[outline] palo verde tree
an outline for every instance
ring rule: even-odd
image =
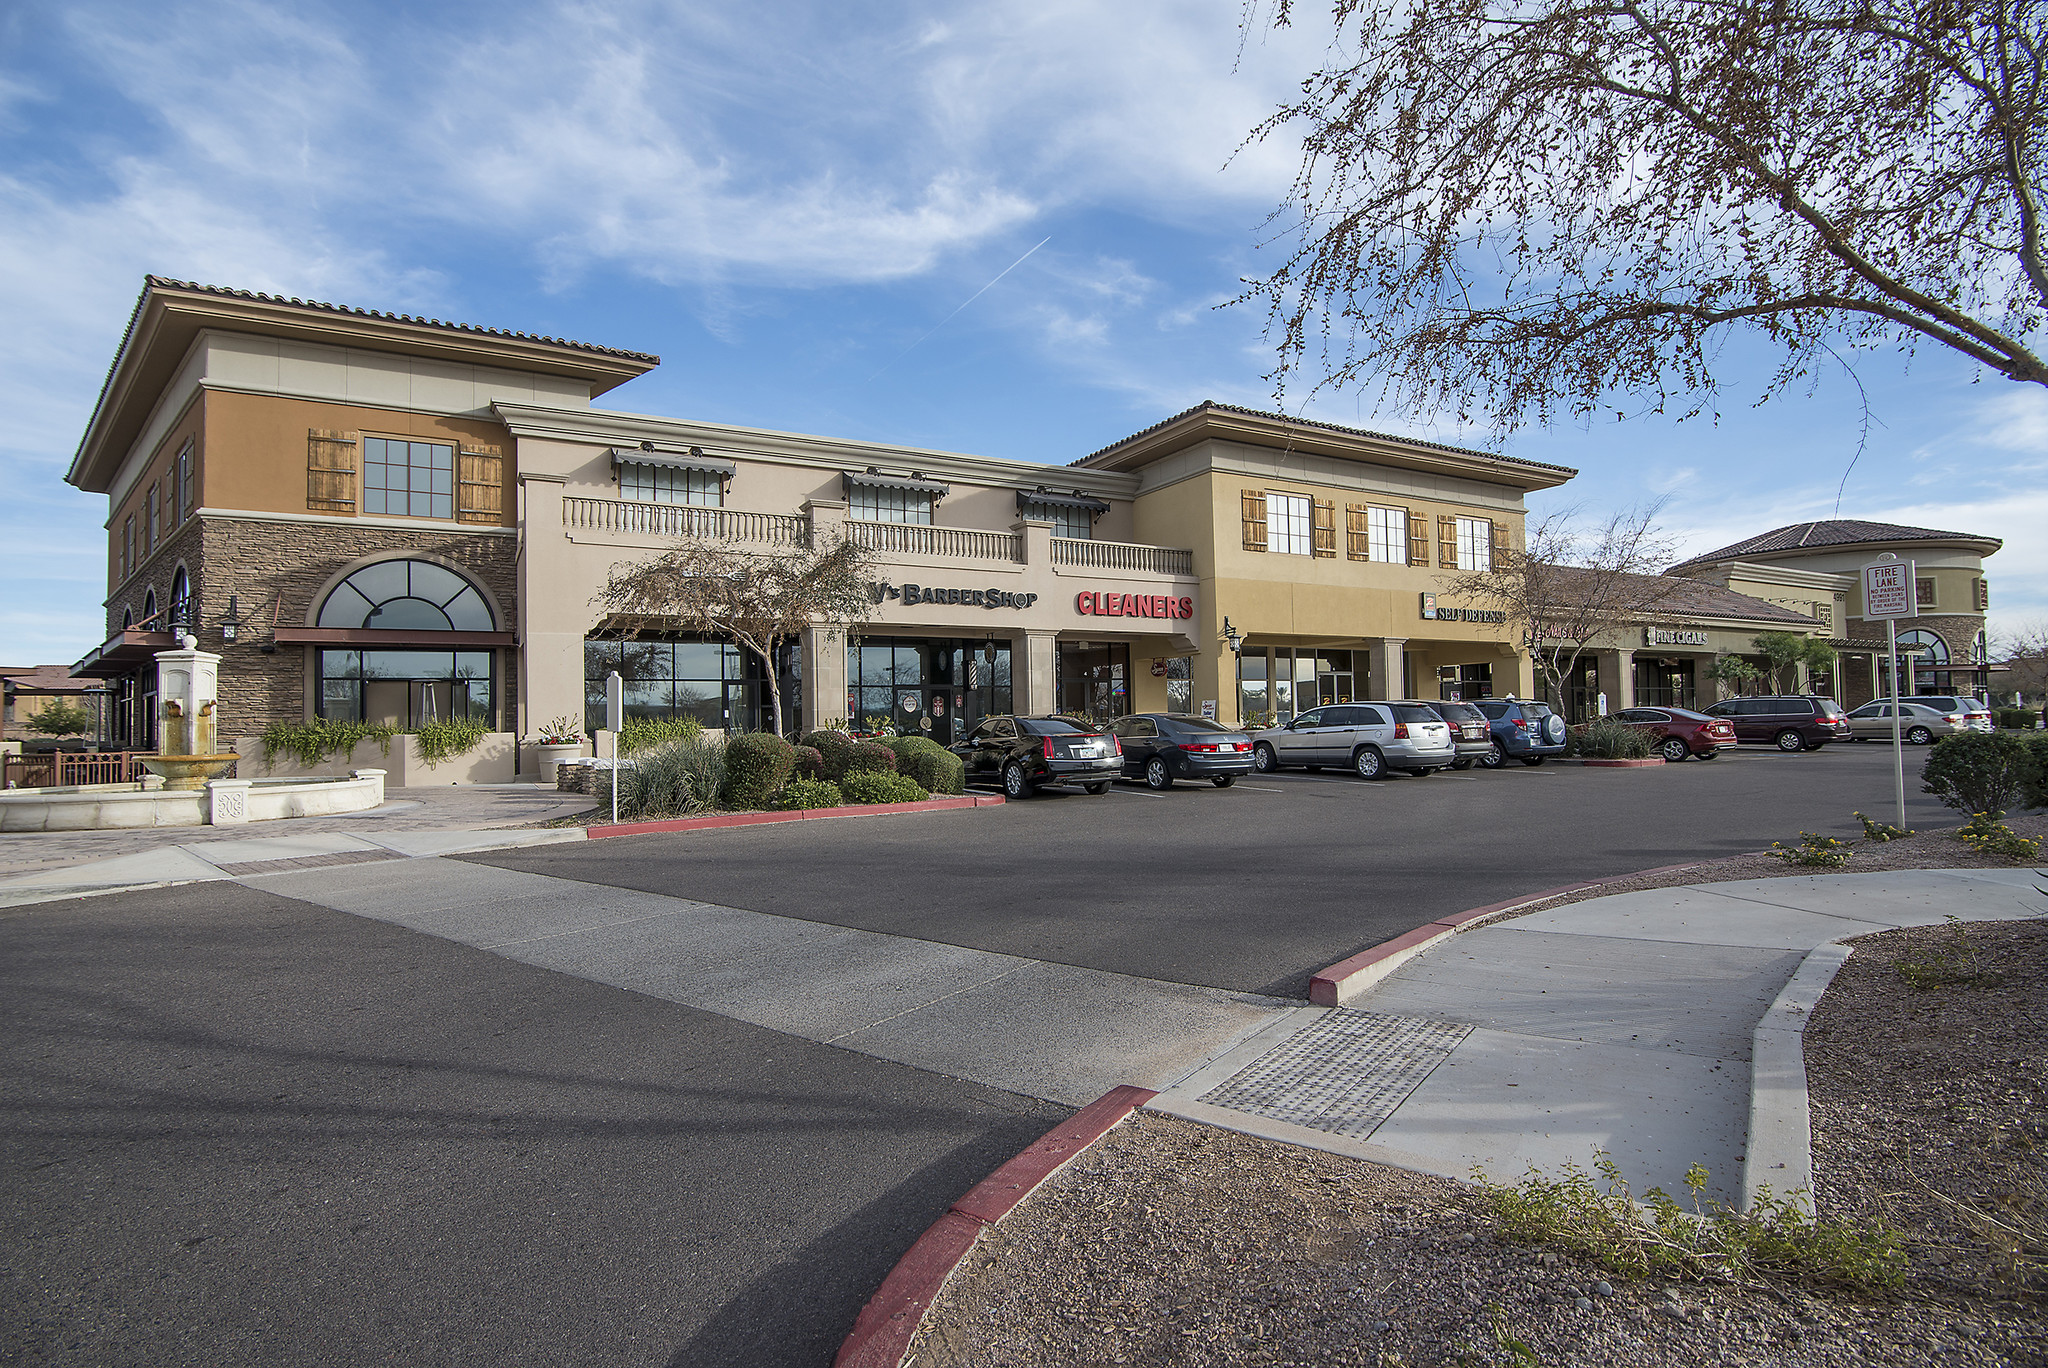
[[[1661,504],[1615,512],[1598,524],[1586,525],[1576,508],[1553,514],[1528,527],[1524,546],[1494,549],[1490,568],[1438,577],[1446,593],[1503,612],[1544,679],[1550,698],[1565,703],[1565,683],[1586,651],[1638,628],[1694,584],[1655,573],[1669,558],[1672,544],[1654,525]]]
[[[1764,398],[1810,379],[1817,364],[1850,348],[1939,344],[2012,381],[2048,386],[2040,345],[2048,303],[2043,227],[2048,129],[2048,6],[2034,0],[1456,0],[1427,4],[1333,0],[1336,59],[1301,82],[1301,96],[1252,132],[1251,141],[1301,134],[1303,157],[1289,198],[1275,217],[1292,254],[1241,298],[1266,302],[1280,356],[1275,389],[1306,370],[1323,386],[1380,381],[1384,400],[1508,428],[1565,414],[1585,418],[1625,393],[1646,409],[1696,416],[1711,404],[1715,350],[1735,326],[1759,330],[1783,352]],[[1294,20],[1296,0],[1277,0],[1276,24]]]
[[[769,685],[774,730],[780,730],[783,708],[775,657],[778,648],[815,622],[849,624],[864,621],[874,607],[871,551],[848,538],[763,551],[747,550],[715,537],[692,538],[649,561],[617,565],[594,601],[608,612],[607,626],[630,633],[683,630],[730,636],[760,661]]]
[[[1798,672],[1803,669],[1807,675],[1832,669],[1837,653],[1826,641],[1794,632],[1765,632],[1751,639],[1757,651],[1768,662],[1773,684],[1795,692],[1799,685]]]

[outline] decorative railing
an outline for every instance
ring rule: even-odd
[[[63,752],[59,751],[6,756],[4,760],[4,779],[0,779],[5,788],[34,788],[136,782],[146,773],[135,752]]]
[[[927,525],[850,521],[846,525],[850,534],[858,544],[883,553],[922,555],[941,558],[1017,562],[1021,560],[1022,548],[1018,534]]]
[[[1191,549],[1079,539],[1053,538],[1052,543],[1052,562],[1056,565],[1105,570],[1187,576],[1193,574],[1193,554]]]
[[[567,497],[563,498],[563,523],[567,528],[623,534],[682,539],[695,538],[800,546],[809,539],[809,521],[801,516],[749,512],[697,506]]]

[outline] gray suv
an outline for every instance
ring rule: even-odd
[[[1327,705],[1301,713],[1287,724],[1253,732],[1255,770],[1265,773],[1291,766],[1312,770],[1351,767],[1361,778],[1378,779],[1392,768],[1423,775],[1451,766],[1458,757],[1450,726],[1427,705],[1418,701],[1376,701]]]

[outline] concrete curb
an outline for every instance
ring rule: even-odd
[[[1617,768],[1661,766],[1667,763],[1661,756],[1641,759],[1585,759],[1578,762],[1585,767],[1613,767]]]
[[[1030,1192],[1157,1094],[1152,1090],[1124,1085],[1114,1089],[1049,1132],[968,1191],[910,1247],[861,1310],[835,1358],[833,1368],[898,1368],[927,1312],[955,1270],[983,1234],[1018,1205]]]
[[[845,806],[784,812],[756,812],[626,823],[594,825],[585,829],[589,840],[651,833],[714,829],[809,820],[877,816],[998,806],[1007,802],[1003,795],[969,794],[904,803]]]
[[[1473,929],[1482,923],[1553,898],[1635,878],[1693,868],[1706,861],[1694,861],[1579,882],[1442,917],[1321,970],[1311,977],[1309,1001],[1319,1006],[1338,1007],[1361,994],[1424,951],[1462,931]]]
[[[1752,1032],[1751,1102],[1743,1178],[1743,1210],[1752,1209],[1762,1188],[1768,1186],[1776,1198],[1792,1200],[1809,1219],[1814,1215],[1811,1118],[1803,1049],[1803,1033],[1810,1014],[1852,951],[1850,946],[1834,940],[1812,949]]]

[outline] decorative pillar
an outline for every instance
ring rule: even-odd
[[[1053,525],[1048,521],[1024,519],[1012,524],[1012,529],[1019,537],[1020,563],[1028,565],[1051,565],[1051,545]]]
[[[818,624],[807,627],[802,636],[802,672],[801,703],[804,729],[812,731],[821,728],[831,721],[849,717],[847,698],[847,642],[844,628],[836,624]]]
[[[515,715],[506,721],[516,737],[531,735],[541,723],[566,714],[584,723],[583,645],[590,609],[569,564],[569,546],[563,520],[564,475],[521,471],[522,507],[518,582],[519,694]],[[522,774],[538,774],[538,756],[531,747],[520,746],[518,768]]]
[[[1404,698],[1406,686],[1404,662],[1406,639],[1386,637],[1371,640],[1368,647],[1370,676],[1368,696],[1388,700]]]
[[[1046,715],[1057,710],[1056,632],[1028,631],[1024,633],[1022,662],[1017,659],[1016,642],[1013,638],[1012,673],[1013,705],[1017,713],[1023,715]]]
[[[1596,652],[1599,691],[1607,696],[1608,712],[1613,713],[1633,706],[1633,649]]]

